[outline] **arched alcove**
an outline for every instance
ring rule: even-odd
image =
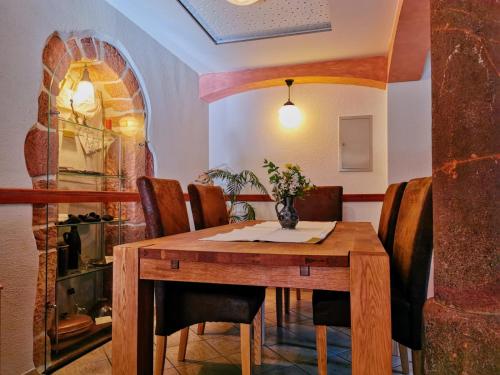
[[[67,145],[61,134],[61,121],[84,123],[93,128],[107,128],[121,135],[122,142],[106,144],[107,150],[104,162],[106,174],[117,174],[115,158],[122,157],[121,172],[123,179],[120,187],[111,181],[106,181],[103,190],[112,191],[136,191],[135,180],[139,175],[153,175],[153,158],[146,142],[147,109],[145,103],[145,94],[131,64],[117,48],[107,41],[90,34],[82,35],[71,34],[65,37],[55,31],[48,39],[42,53],[42,82],[38,97],[38,115],[35,123],[28,132],[24,147],[26,166],[35,189],[58,189],[56,177],[65,164],[59,154]],[[43,365],[45,353],[50,353],[50,342],[45,335],[45,303],[55,304],[56,298],[57,242],[57,229],[54,224],[58,219],[58,204],[43,205],[33,205],[33,231],[39,253],[39,266],[33,325],[34,345],[34,362],[37,367]],[[121,213],[126,222],[119,232],[117,226],[106,226],[105,234],[108,244],[116,240],[120,232],[122,242],[131,242],[145,238],[145,226],[140,203],[122,204]],[[71,109],[70,98],[86,67],[97,94],[95,108],[87,108],[85,120],[79,109]],[[108,203],[105,210],[115,216],[118,209],[118,203]],[[84,146],[75,134],[75,153]],[[107,287],[111,288],[111,279],[108,273]],[[111,255],[112,247],[106,246],[106,252]],[[49,327],[54,316],[49,316],[47,320]],[[62,131],[72,131],[68,128]]]

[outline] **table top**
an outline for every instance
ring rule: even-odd
[[[201,241],[200,239],[258,223],[263,221],[249,221],[241,223],[237,223],[196,231],[179,234],[146,241],[142,243],[137,243],[141,258],[201,262],[262,265],[271,266],[306,266],[329,267],[349,267],[349,253],[353,251],[376,255],[386,255],[385,251],[377,236],[371,223],[363,222],[338,222],[334,230],[320,243],[315,244],[301,243],[240,242]]]

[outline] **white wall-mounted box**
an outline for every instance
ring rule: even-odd
[[[361,172],[372,171],[373,167],[372,154],[373,154],[372,135],[372,125],[373,119],[371,115],[363,116],[340,116],[339,119],[339,171]]]

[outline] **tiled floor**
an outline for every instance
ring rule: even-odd
[[[266,331],[265,345],[263,349],[263,365],[253,367],[253,374],[277,375],[281,374],[294,375],[317,374],[316,364],[315,335],[312,320],[311,293],[302,291],[302,301],[296,301],[292,290],[291,312],[286,318],[282,329],[276,327],[274,289],[268,289],[265,311]],[[185,363],[176,361],[179,335],[175,334],[168,338],[167,360],[165,374],[172,375],[186,374],[229,375],[241,373],[240,364],[239,330],[238,325],[222,323],[207,323],[204,336],[196,335],[196,325],[191,328]],[[350,329],[329,327],[328,332],[328,372],[337,375],[351,374]],[[111,343],[107,343],[57,372],[61,375],[70,375],[90,374],[94,375],[111,374]],[[399,357],[393,355],[393,374],[402,374]]]

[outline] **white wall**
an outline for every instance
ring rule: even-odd
[[[432,176],[432,111],[430,53],[426,61],[423,74],[420,81],[395,83],[389,84],[387,90],[388,100],[388,183],[407,181],[413,178],[428,176]],[[428,293],[429,298],[434,295],[434,266],[432,261]]]
[[[421,81],[394,83],[389,84],[387,90],[388,116],[388,183],[407,181],[412,178],[432,175],[432,147],[431,140],[432,128],[431,78],[430,55],[427,60]]]
[[[305,84],[293,86],[292,99],[301,110],[304,116],[304,121],[300,128],[292,130],[283,129],[280,125],[277,116],[277,111],[286,99],[287,92],[285,86],[250,91],[222,99],[210,105],[210,167],[225,165],[236,171],[243,169],[250,169],[257,173],[262,182],[267,182],[266,171],[261,167],[264,157],[278,163],[294,162],[300,165],[308,177],[317,185],[344,185],[344,193],[383,193],[387,186],[387,113],[386,92],[378,89],[357,86],[339,85]],[[338,117],[342,115],[373,115],[373,172],[338,172]],[[381,203],[346,203],[344,207],[345,219],[370,221],[377,225]],[[257,204],[257,213],[260,218],[271,218],[275,216],[273,209],[269,204]]]
[[[22,0],[1,0],[0,5],[0,47],[1,51],[0,68],[0,117],[0,186],[32,188],[26,169],[23,150],[26,133],[37,119],[37,99],[42,77],[41,53],[47,37],[54,31],[66,32],[92,30],[124,52],[134,65],[146,93],[150,109],[150,138],[156,155],[158,176],[180,179],[184,186],[199,172],[208,167],[208,106],[198,100],[198,75],[103,0]],[[4,287],[2,295],[1,374],[16,375],[32,369],[33,308],[38,262],[38,255],[31,230],[31,205],[17,205],[13,206],[0,206],[0,236],[2,243],[0,250],[0,282]]]

